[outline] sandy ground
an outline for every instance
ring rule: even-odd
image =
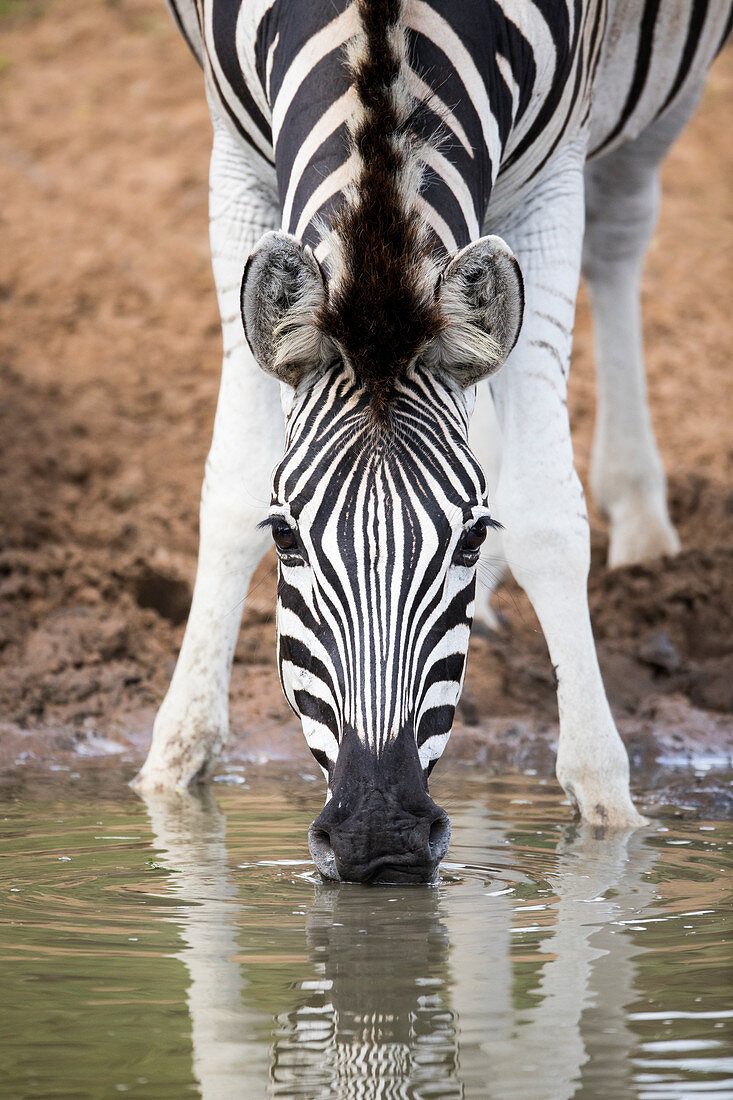
[[[0,762],[126,748],[138,759],[143,752],[181,640],[194,572],[200,482],[215,410],[221,346],[207,240],[207,162],[210,133],[200,73],[157,0],[2,2],[0,12],[0,367],[0,722]],[[706,750],[730,755],[733,748],[733,494],[730,481],[733,392],[729,371],[733,146],[729,138],[733,61],[731,50],[715,64],[701,111],[665,165],[662,221],[649,253],[643,298],[654,421],[669,476],[672,511],[684,545],[679,558],[609,573],[604,566],[606,531],[594,513],[591,609],[611,702],[635,760]],[[551,666],[534,616],[523,594],[511,583],[499,594],[506,627],[501,637],[473,641],[467,683],[451,751],[497,766],[551,766],[556,717]],[[274,562],[268,557],[256,577],[237,650],[232,685],[232,755],[307,753],[277,683],[274,660]],[[589,314],[581,295],[570,395],[578,467],[586,478],[594,405]]]

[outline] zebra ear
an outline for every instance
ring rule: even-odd
[[[464,388],[495,372],[504,362],[515,345],[521,328],[524,306],[524,285],[518,262],[506,243],[499,236],[486,236],[461,249],[451,260],[445,270],[437,290],[445,327],[435,341],[436,366],[453,376]]]
[[[312,250],[284,232],[268,232],[261,239],[247,261],[241,285],[241,311],[245,334],[252,352],[260,367],[281,381],[296,386],[303,375],[318,367],[324,361],[327,339],[316,325],[317,316],[326,299],[325,280]]]

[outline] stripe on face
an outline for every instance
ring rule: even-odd
[[[484,477],[467,445],[468,411],[464,392],[418,368],[398,385],[388,428],[375,429],[364,389],[354,382],[348,368],[339,364],[296,399],[289,417],[286,454],[274,475],[272,516],[282,516],[297,532],[297,551],[281,553],[278,608],[279,662],[282,682],[289,703],[301,717],[309,745],[323,768],[334,765],[344,730],[351,729],[377,756],[402,729],[415,735],[423,768],[428,770],[445,746],[462,684],[473,608],[475,569],[453,562],[457,544],[467,526],[486,515]]]

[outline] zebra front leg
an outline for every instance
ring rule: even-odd
[[[595,501],[610,523],[609,566],[615,567],[678,552],[680,543],[668,516],[665,473],[654,436],[647,398],[643,353],[640,287],[643,257],[656,222],[659,196],[658,171],[628,145],[586,168],[586,230],[582,270],[587,281],[593,309],[598,395],[590,480]]]
[[[583,492],[574,467],[566,398],[567,378],[583,231],[583,192],[582,159],[572,160],[541,185],[509,226],[499,227],[517,256],[525,278],[526,300],[523,329],[516,349],[492,384],[503,433],[502,462],[495,515],[504,525],[504,546],[509,566],[531,600],[543,630],[557,678],[560,732],[556,771],[560,783],[588,822],[624,827],[643,823],[630,798],[628,758],[608,705],[597,660],[588,607],[586,586],[590,557],[589,529]]]
[[[223,341],[223,366],[212,444],[207,460],[200,510],[200,548],[193,600],[184,640],[170,687],[154,723],[152,744],[146,761],[134,784],[144,791],[186,786],[209,775],[224,745],[228,730],[228,690],[231,667],[246,592],[253,572],[271,541],[257,525],[268,510],[271,472],[284,446],[284,425],[277,383],[258,368],[246,343],[241,324],[239,297],[245,259],[262,233],[277,224],[276,210],[267,202],[255,171],[230,132],[216,123],[210,175],[210,226],[213,266],[222,321]]]

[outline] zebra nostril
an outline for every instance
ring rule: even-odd
[[[336,865],[335,856],[328,831],[312,822],[308,834],[308,841],[310,852],[317,869],[324,878],[331,880],[339,881],[340,877]]]
[[[443,814],[434,820],[430,827],[429,834],[429,845],[431,857],[434,861],[438,862],[443,859],[448,849],[450,841],[451,831],[450,821],[447,815]]]

